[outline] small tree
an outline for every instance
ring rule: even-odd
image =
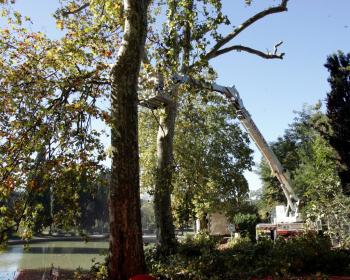
[[[328,70],[330,74],[329,81],[332,90],[327,95],[327,115],[329,119],[329,123],[333,131],[333,133],[328,137],[330,145],[338,152],[338,172],[344,194],[350,195],[350,53],[346,55],[340,51],[338,54],[334,54],[328,57],[325,66]]]

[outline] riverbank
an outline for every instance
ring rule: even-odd
[[[99,234],[97,235],[76,236],[68,235],[45,235],[35,236],[32,238],[28,240],[19,239],[10,239],[7,244],[10,245],[17,245],[32,244],[48,242],[69,241],[80,241],[87,242],[104,241],[108,241],[109,235],[110,234]],[[156,235],[152,234],[147,234],[149,235],[143,235],[143,240],[145,244],[152,243],[156,243]]]

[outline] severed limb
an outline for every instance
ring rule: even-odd
[[[250,53],[261,57],[265,59],[283,59],[285,53],[278,53],[278,46],[279,46],[284,42],[280,42],[274,46],[274,51],[273,53],[269,52],[265,52],[242,45],[236,45],[225,48],[217,51],[213,57],[211,58],[214,58],[225,53],[227,53],[233,51],[242,51]]]
[[[237,50],[240,48],[241,51],[245,51],[257,54],[265,58],[283,58],[283,55],[277,55],[277,47],[282,44],[280,43],[275,46],[275,51],[273,54],[267,55],[262,52],[247,47],[239,46],[234,46],[222,49],[221,48],[232,40],[236,37],[243,31],[250,26],[259,20],[269,15],[282,12],[287,11],[288,0],[282,0],[280,5],[268,8],[256,14],[244,22],[216,43],[213,47],[203,58],[209,60],[218,56],[231,50]]]

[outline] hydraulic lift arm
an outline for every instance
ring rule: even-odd
[[[294,215],[298,215],[298,208],[299,200],[292,188],[291,181],[287,171],[285,170],[273,151],[272,150],[255,124],[246,108],[245,108],[238,92],[234,86],[228,87],[221,86],[214,83],[201,83],[185,76],[175,76],[174,81],[178,83],[188,83],[217,92],[225,96],[237,111],[238,118],[246,130],[249,135],[253,140],[265,159],[269,165],[273,175],[279,180],[282,189],[287,200],[286,216]]]

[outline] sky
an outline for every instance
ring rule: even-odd
[[[283,134],[295,117],[295,111],[301,111],[304,104],[314,105],[318,100],[324,101],[329,88],[327,80],[328,74],[324,66],[327,56],[339,50],[350,52],[350,0],[290,0],[288,6],[288,12],[268,16],[252,26],[240,35],[235,44],[242,44],[262,50],[272,50],[274,45],[279,41],[283,41],[280,51],[286,53],[283,60],[267,60],[245,53],[231,53],[217,58],[212,64],[218,72],[218,83],[224,85],[235,85],[239,92],[246,108],[250,113],[257,126],[268,142],[274,141]],[[279,2],[268,0],[255,0],[252,6],[248,7],[241,0],[223,0],[223,9],[229,16],[233,25],[237,25],[255,13]],[[254,171],[245,173],[251,189],[258,189],[262,184]],[[261,155],[253,143],[251,147],[255,150],[254,157],[256,164],[260,161]]]
[[[323,65],[326,61],[327,56],[339,50],[350,52],[350,0],[289,0],[288,11],[283,13],[270,15],[256,23],[243,32],[233,43],[245,45],[264,51],[268,49],[272,50],[274,45],[281,40],[285,43],[278,50],[286,53],[283,60],[266,60],[259,57],[241,52],[226,54],[211,61],[218,74],[217,83],[226,86],[235,85],[239,92],[247,109],[250,113],[257,126],[268,142],[274,141],[283,134],[295,117],[295,111],[301,111],[305,104],[313,105],[320,100],[324,101],[329,88],[327,80],[328,74]],[[41,30],[53,38],[59,38],[61,33],[56,30],[54,19],[50,16],[58,5],[58,0],[17,0],[17,9],[24,14],[31,16],[36,28]],[[223,0],[223,12],[228,15],[232,25],[238,25],[254,14],[270,6],[279,4],[280,0],[255,0],[251,6],[245,5],[244,0]],[[251,190],[261,187],[261,182],[255,170],[262,156],[252,142],[251,146],[254,151],[254,159],[256,164],[252,172],[245,172]],[[230,29],[224,28],[221,33],[226,34]]]

